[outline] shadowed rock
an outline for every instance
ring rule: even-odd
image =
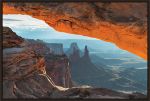
[[[49,54],[50,56],[51,57],[46,57],[42,54],[47,50],[45,50],[36,51],[34,50],[43,47],[41,44],[33,48],[29,47],[27,43],[26,42],[22,37],[23,45],[19,46],[21,48],[13,48],[16,47],[13,43],[10,43],[9,47],[5,48],[3,54],[3,98],[8,98],[6,99],[13,98],[30,98],[34,99],[41,98],[80,98],[84,99],[89,98],[102,98],[110,99],[114,98],[121,99],[129,99],[146,98],[146,96],[142,94],[138,93],[131,94],[127,94],[114,91],[104,88],[96,88],[81,86],[83,87],[73,87],[70,74],[70,69],[67,58],[66,56],[57,56]],[[10,30],[10,36],[13,40],[18,39],[18,37],[13,31],[14,35]],[[50,73],[47,73],[49,79],[43,76],[41,76],[41,73],[46,72],[46,71]],[[5,37],[3,41],[10,41],[6,38]],[[47,66],[51,66],[48,69]],[[50,80],[52,76],[52,81],[50,81]],[[15,39],[14,37],[12,38],[15,34]],[[17,46],[20,45],[21,44],[17,44]],[[5,30],[5,26],[3,29]],[[43,48],[41,49],[45,49],[47,48]],[[49,64],[51,65],[47,65],[47,63]],[[51,74],[55,74],[53,76]]]

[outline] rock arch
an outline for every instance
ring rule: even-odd
[[[73,2],[55,3],[57,2],[46,3],[42,2],[44,3],[3,3],[3,14],[26,14],[30,15],[35,18],[43,20],[49,25],[58,31],[60,31],[74,34],[78,34],[91,37],[97,38],[106,41],[114,43],[119,47],[123,49],[133,53],[145,59],[147,59],[147,4],[145,3],[101,3],[81,2],[77,3]]]

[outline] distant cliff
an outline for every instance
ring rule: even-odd
[[[79,48],[76,42],[72,42],[68,50],[67,49],[65,53],[69,58],[75,51],[76,53],[77,54],[73,56],[78,57],[80,57],[83,53]]]
[[[47,47],[45,43],[41,40],[37,39],[37,40],[30,39],[26,39],[26,41],[25,41],[28,48],[29,48],[36,52],[36,53],[41,55],[44,56],[52,53],[52,50]]]
[[[64,53],[63,48],[63,44],[53,43],[46,43],[47,47],[49,47],[53,54],[58,55],[63,55]]]
[[[102,87],[116,90],[123,91],[138,91],[143,92],[143,89],[146,89],[144,85],[143,84],[136,81],[134,81],[134,79],[127,78],[123,76],[119,75],[117,75],[112,71],[108,70],[108,68],[105,68],[106,65],[99,63],[98,65],[94,64],[93,60],[92,59],[89,53],[88,46],[85,46],[84,50],[83,55],[79,55],[80,52],[78,48],[75,47],[78,47],[77,44],[74,43],[73,47],[71,47],[73,51],[72,52],[69,56],[70,64],[71,68],[72,80],[79,85],[89,85],[93,87]],[[103,61],[99,60],[95,60],[98,61],[99,61],[103,63]],[[125,74],[128,75],[128,72]],[[70,50],[72,50],[71,49],[67,49]],[[108,62],[106,61],[105,61],[106,63]],[[70,45],[72,46],[72,44]]]
[[[65,55],[58,56],[58,55],[47,54],[47,52],[49,53],[46,47],[41,44],[39,46],[39,40],[38,42],[34,41],[34,46],[33,48],[29,47],[29,43],[30,43],[31,47],[33,43],[28,41],[28,43],[25,39],[18,37],[13,31],[13,35],[11,29],[6,27],[3,27],[4,32],[3,33],[4,38],[3,41],[3,46],[6,46],[3,50],[3,98],[31,98],[35,99],[40,98],[50,98],[48,99],[55,98],[81,98],[88,99],[86,98],[113,99],[131,99],[146,98],[146,96],[142,94],[138,93],[127,94],[125,93],[118,92],[104,88],[95,88],[84,86],[76,87],[72,87],[72,78],[70,74],[70,65],[68,59]],[[14,42],[9,42],[5,35],[9,35],[13,41]],[[77,72],[82,73],[86,73],[86,69],[81,69],[82,70]],[[95,72],[95,78],[97,75],[96,70]],[[78,75],[77,75],[76,77],[82,77]],[[6,44],[4,43],[9,43],[9,44],[10,45]],[[85,50],[87,50],[86,47]]]
[[[9,28],[8,27],[4,27],[3,38],[3,48],[4,46],[3,53],[3,97],[6,98],[35,98],[48,97],[50,92],[52,92],[55,87],[49,83],[49,82],[45,77],[38,75],[44,72],[42,71],[45,69],[47,73],[51,78],[54,83],[59,86],[66,87],[72,87],[72,82],[70,74],[70,68],[69,66],[67,57],[65,56],[58,57],[54,55],[52,55],[50,50],[44,43],[39,40],[26,40],[22,38],[17,35]]]
[[[89,56],[89,52],[87,47],[86,45],[82,56],[79,55],[79,49],[76,49],[76,45],[75,47],[70,47],[74,49],[73,50],[72,54],[70,54],[69,58],[71,65],[71,70],[72,78],[75,82],[80,84],[80,85],[84,84],[89,85],[95,87],[109,87],[110,83],[106,84],[105,85],[106,81],[108,80],[114,76],[106,72],[103,68],[104,67],[99,67],[99,69],[92,63],[90,58]],[[106,80],[104,80],[103,81],[105,81],[105,83],[103,82],[102,81],[102,78]],[[71,50],[70,48],[69,50]]]

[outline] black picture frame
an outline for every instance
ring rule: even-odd
[[[59,3],[64,2],[125,2],[123,3],[128,2],[134,2],[132,3],[136,2],[143,3],[143,2],[147,3],[147,15],[148,13],[147,18],[148,28],[147,39],[148,49],[147,53],[148,59],[147,58],[148,62],[148,67],[147,71],[148,69],[147,78],[148,82],[147,83],[148,88],[147,91],[148,92],[147,97],[146,99],[94,99],[92,100],[105,101],[138,101],[136,100],[141,101],[150,101],[150,66],[149,59],[150,59],[149,55],[149,51],[150,43],[149,45],[150,39],[149,40],[150,28],[150,7],[149,5],[150,1],[148,0],[4,0],[0,1],[0,15],[1,13],[0,18],[1,19],[0,22],[1,26],[0,31],[1,34],[0,39],[1,44],[0,51],[0,57],[1,55],[0,62],[1,60],[0,67],[0,86],[1,84],[0,88],[1,92],[0,90],[0,96],[2,101],[18,101],[29,100],[34,101],[32,100],[41,101],[53,101],[55,100],[64,101],[62,100],[67,101],[80,101],[82,100],[87,101],[91,101],[91,99],[3,99],[3,94],[1,93],[3,93],[2,89],[3,91],[3,86],[2,82],[3,82],[2,76],[3,72],[2,70],[3,64],[2,65],[3,55],[3,50],[2,46],[3,36],[2,37],[3,29],[3,16],[2,18],[3,10],[3,2],[61,2]]]

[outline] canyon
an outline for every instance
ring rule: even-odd
[[[130,94],[126,93],[118,92],[110,89],[104,88],[95,88],[88,86],[84,86],[84,85],[76,87],[74,85],[72,78],[70,74],[70,68],[69,61],[66,55],[56,55],[52,54],[52,51],[40,40],[30,40],[22,38],[19,36],[9,28],[7,27],[3,27],[3,98],[7,99],[12,98],[30,98],[34,99],[41,98],[52,98],[56,99],[63,98],[78,98],[85,99],[89,98],[112,99],[143,99],[147,97],[143,94],[136,92]],[[86,46],[85,51],[86,51],[83,57],[87,57],[88,55],[88,51]]]
[[[4,26],[3,31],[3,90],[4,98],[32,98],[37,98],[48,97],[48,94],[55,89],[57,90],[54,85],[50,85],[48,80],[43,76],[42,77],[43,72],[47,71],[47,74],[55,85],[64,87],[69,88],[67,87],[72,87],[72,83],[70,75],[68,61],[65,56],[56,56],[49,53],[51,53],[50,49],[45,46],[41,41],[37,40],[38,41],[32,40],[26,40],[20,37],[9,28]]]
[[[38,19],[45,21],[48,25],[54,28],[55,30],[63,32],[67,32],[69,34],[78,34],[95,38],[116,44],[119,48],[126,50],[135,54],[147,60],[147,4],[145,3],[112,3],[90,2],[62,2],[60,3],[56,2],[52,2],[46,3],[48,2],[37,3],[39,2],[33,3],[19,3],[21,2],[8,3],[4,2],[6,3],[3,3],[3,14],[26,14]]]
[[[124,62],[126,65],[127,61],[120,59],[123,58],[125,58],[125,56],[120,56],[118,57],[122,57],[119,59],[118,59],[114,57],[111,59],[106,59],[101,56],[104,54],[96,54],[94,55],[90,52],[95,50],[91,48],[88,42],[88,40],[86,40],[86,45],[80,46],[81,45],[79,42],[74,40],[73,44],[72,42],[69,48],[65,53],[66,53],[70,61],[71,75],[73,81],[78,85],[88,85],[94,87],[106,88],[111,89],[117,91],[123,91],[130,92],[134,91],[144,93],[144,91],[146,95],[147,83],[147,80],[143,80],[147,78],[147,69],[135,69],[139,66],[137,64],[136,66],[132,64],[125,66],[124,67]],[[112,50],[109,50],[108,54],[109,52],[111,55],[114,54],[110,52]],[[102,52],[103,49],[100,49],[98,50]],[[120,66],[117,70],[117,68],[119,65],[120,63]],[[91,44],[95,46],[95,44],[93,43]],[[116,69],[115,71],[113,68],[113,67]],[[77,42],[79,43],[77,45],[76,41]],[[129,60],[130,58],[126,59]],[[96,48],[101,48],[99,47],[98,47]],[[141,66],[144,67],[144,65]],[[118,54],[119,55],[119,51]]]

